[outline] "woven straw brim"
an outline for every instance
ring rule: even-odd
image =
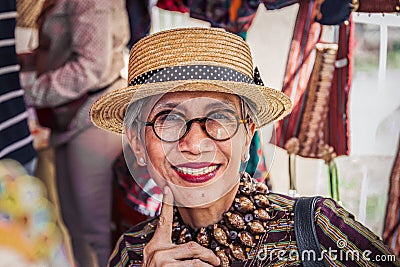
[[[173,81],[157,83],[150,83],[142,85],[130,86],[105,94],[92,105],[90,113],[91,119],[94,124],[99,127],[106,130],[118,133],[124,133],[123,124],[126,111],[128,106],[135,101],[149,96],[153,96],[173,92],[194,92],[198,91],[203,92],[218,92],[234,94],[243,97],[251,102],[255,106],[257,121],[256,123],[259,128],[271,122],[279,120],[286,116],[290,112],[291,106],[291,101],[286,95],[279,91],[268,87],[229,81],[223,81],[185,80],[183,81]]]

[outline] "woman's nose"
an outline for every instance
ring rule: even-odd
[[[205,132],[202,128],[202,127],[200,123],[195,121],[196,122],[193,122],[190,128],[188,133],[179,141],[179,147],[180,151],[184,152],[185,151],[189,152],[193,154],[199,154],[207,151],[211,149],[212,149],[213,145],[212,146],[212,141]]]

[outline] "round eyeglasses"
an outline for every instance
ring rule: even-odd
[[[207,136],[216,141],[225,141],[233,137],[238,130],[240,123],[248,123],[248,119],[240,119],[233,110],[225,109],[220,110],[216,110],[207,114],[205,117],[195,118],[189,120],[182,114],[178,112],[173,112],[170,110],[163,111],[159,113],[149,122],[144,122],[145,126],[152,126],[153,131],[160,140],[170,143],[179,141],[187,135],[193,123],[198,122]]]

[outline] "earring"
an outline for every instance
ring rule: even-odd
[[[244,154],[243,158],[243,162],[247,162],[250,158],[250,157],[249,153],[245,153],[247,154]]]
[[[140,157],[139,161],[140,165],[145,166],[147,165],[143,157]]]

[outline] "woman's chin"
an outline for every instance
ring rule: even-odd
[[[217,183],[210,183],[201,187],[188,187],[174,186],[170,186],[175,198],[175,202],[177,206],[182,206],[190,208],[205,208],[209,207],[213,205],[222,199],[230,192],[235,185],[234,181],[230,184],[229,184],[222,180],[217,179]]]

